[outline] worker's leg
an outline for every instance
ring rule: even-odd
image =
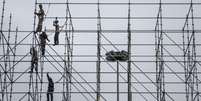
[[[57,37],[56,41],[57,39],[57,46],[59,43],[59,32],[55,33],[57,34],[56,37],[57,35],[56,39]]]
[[[42,24],[40,25],[39,23],[36,30],[36,32],[41,32],[42,30]]]
[[[45,53],[45,48],[43,46],[42,50],[42,54],[44,57]]]
[[[44,57],[45,53],[45,45],[42,45],[41,48],[42,54]]]
[[[34,66],[34,62],[32,60],[31,62],[31,71],[30,71],[32,74]]]
[[[54,44],[55,46],[57,42],[55,41],[57,41],[56,38],[56,34],[55,32],[54,39]]]
[[[36,31],[37,32],[41,32],[42,30],[42,22],[43,21],[39,20],[38,25]]]
[[[43,46],[41,46],[41,54],[43,55],[44,54],[43,51],[43,49],[44,51]]]
[[[54,38],[54,44],[57,45],[58,45],[58,33],[56,31]]]
[[[53,92],[50,93],[51,99],[51,101],[53,101]]]
[[[47,101],[49,101],[49,92],[47,92]]]
[[[37,74],[38,72],[38,63],[39,62],[35,61],[35,70]]]

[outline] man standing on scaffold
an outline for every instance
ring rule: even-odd
[[[53,26],[55,26],[55,30],[54,41],[54,45],[58,45],[59,43],[59,36],[60,30],[59,29],[60,27],[58,23],[60,22],[57,20],[57,16],[56,19],[53,23]]]
[[[42,30],[42,26],[44,18],[45,13],[44,12],[42,4],[39,4],[39,10],[37,14],[37,12],[33,13],[38,16],[38,25],[36,31],[36,33],[39,32],[43,31]]]

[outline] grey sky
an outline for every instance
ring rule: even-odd
[[[6,0],[5,16],[3,30],[8,30],[9,14],[12,13],[12,31],[18,26],[19,30],[33,31],[34,4],[35,0]],[[154,33],[132,33],[132,44],[153,44],[151,45],[132,45],[132,56],[141,55],[150,55],[154,57],[132,57],[132,61],[154,61],[155,59]],[[73,61],[90,61],[88,62],[73,62],[73,68],[80,72],[96,72],[96,59],[97,45],[74,45],[73,55],[90,55],[93,57],[74,57]],[[139,69],[143,70],[145,72],[155,72],[155,62],[134,62],[139,68],[134,65],[132,65],[132,72],[137,72],[132,79],[133,82],[150,82],[150,81]],[[100,7],[101,17],[127,17],[128,13],[128,5],[101,5]],[[159,5],[131,5],[131,17],[156,17],[158,12]],[[72,4],[70,7],[72,17],[97,17],[97,5],[80,5]],[[165,82],[174,82],[171,84],[166,84],[166,92],[185,92],[185,83],[174,83],[177,82],[182,82],[177,76],[166,67],[165,71],[170,73],[165,75]],[[185,17],[189,8],[189,5],[163,5],[163,17]],[[102,27],[103,30],[127,30],[127,19],[101,19]],[[114,82],[112,83],[101,83],[101,91],[106,92],[116,92],[116,73],[103,73],[101,76],[101,82]],[[131,30],[154,30],[156,19],[131,19]],[[75,30],[97,30],[97,19],[72,19]],[[74,44],[97,44],[96,33],[74,33]],[[65,5],[44,5],[44,9],[47,17],[65,17]],[[186,19],[163,19],[163,29],[168,30],[182,30],[185,20]],[[114,44],[127,44],[127,33],[114,33],[102,33]],[[28,83],[16,83],[14,86],[14,92],[28,92]],[[31,45],[24,46],[22,45],[18,45],[16,55],[24,55],[29,52]],[[183,55],[183,52],[176,46],[164,46],[172,55]],[[30,62],[20,62],[15,68],[15,72],[25,71],[30,66]],[[182,44],[182,33],[167,33],[173,40],[179,44]],[[184,72],[183,68],[177,63],[171,63],[167,62],[166,64],[175,72]],[[86,74],[82,73],[81,75],[89,82],[96,82],[96,74],[92,73]],[[50,63],[46,62],[44,66],[44,72],[57,72],[55,68]],[[109,101],[116,101],[116,93],[111,94],[109,93],[100,93]],[[44,26],[45,27],[50,30],[54,30],[53,23],[53,19],[45,19]],[[169,94],[176,101],[185,101],[185,94]],[[101,72],[114,72],[107,63],[103,62],[101,65]],[[201,17],[201,5],[194,5],[194,17]],[[81,94],[76,93],[72,95],[72,101],[86,101]],[[101,3],[128,3],[128,0],[100,0]],[[160,0],[131,0],[132,3],[158,3]],[[189,3],[191,0],[162,0],[163,3]],[[105,55],[106,51],[102,48],[104,48],[108,51],[116,49],[110,45],[104,45],[101,49],[101,54]],[[153,92],[156,92],[156,86],[151,83],[144,83],[144,86]],[[92,3],[96,3],[98,0],[69,0],[69,2],[76,3],[83,2]],[[64,55],[64,46],[52,46],[60,55]],[[28,72],[15,82],[28,82],[29,80]],[[133,93],[133,101],[146,101],[139,94]],[[138,83],[133,83],[133,86],[140,92],[148,92]],[[149,92],[142,95],[144,95],[148,101],[157,101]],[[201,25],[201,19],[195,19],[195,29],[200,31]],[[62,92],[62,83],[55,83],[55,92]],[[127,83],[123,83],[119,85],[121,92],[127,92]],[[57,74],[50,74],[55,82],[62,77],[58,72]],[[64,2],[67,0],[38,0],[38,2]],[[196,33],[196,45],[201,43],[201,33]],[[127,93],[122,93],[120,96],[120,101],[127,101]],[[13,99],[17,101],[25,94],[14,94]],[[51,40],[49,44],[53,44],[54,33],[47,33],[50,40]],[[146,73],[153,82],[156,78],[154,73]],[[54,100],[61,101],[62,95],[61,93],[59,94],[55,94]],[[60,43],[64,45],[64,39],[65,33],[60,33]],[[18,33],[18,41],[28,34],[29,33]],[[32,36],[30,36],[21,43],[31,43]],[[119,50],[126,50],[128,46],[122,45],[117,46]],[[173,44],[166,36],[164,39],[164,44]],[[122,68],[127,68],[125,63],[121,62],[123,67],[119,67],[121,72],[127,72]],[[197,55],[201,55],[201,47],[198,45],[196,48]],[[77,81],[84,82],[77,74],[73,74]],[[47,46],[47,50],[53,55],[56,55],[51,48]],[[102,44],[111,44],[102,37]],[[176,61],[171,57],[166,57],[165,60],[170,61]],[[46,82],[43,86],[43,91],[46,92],[47,88]],[[92,92],[94,91],[85,84],[82,85]],[[127,73],[121,73],[122,77],[127,78]],[[82,91],[85,91],[78,84],[74,84]],[[58,68],[61,72],[62,70],[57,63],[53,62]],[[88,94],[84,94],[92,101],[94,100]],[[0,55],[3,55],[2,44],[0,50]],[[108,63],[111,64],[116,70],[116,63]],[[196,3],[201,3],[201,0],[192,0]],[[65,20],[60,19],[60,24],[63,25]],[[23,60],[30,61],[30,55]],[[184,74],[178,74],[184,81]],[[14,38],[15,33],[11,33],[11,40]],[[72,87],[72,92],[78,92],[73,86]],[[46,100],[45,92],[41,99]],[[95,83],[91,83],[94,89],[96,89]],[[183,57],[177,57],[178,60],[182,61]],[[14,79],[21,75],[16,73]],[[45,74],[44,75],[43,80],[47,82]],[[61,58],[56,57],[57,61],[61,61]],[[196,57],[199,62],[201,57]],[[125,82],[121,77],[120,82]],[[137,92],[133,87],[132,92]],[[26,96],[23,100],[24,101],[28,100]],[[163,55],[169,55],[166,51]],[[14,44],[14,39],[10,42]],[[198,69],[199,73],[201,71],[200,67]],[[172,101],[168,98],[167,96],[167,101]],[[23,57],[17,57],[18,60]],[[199,74],[199,79],[201,79],[201,75]],[[53,60],[50,56],[48,59]],[[95,97],[95,93],[91,94],[96,98]],[[2,0],[1,0],[0,5],[2,5]],[[1,65],[5,63],[1,62]],[[201,91],[200,87],[198,91]],[[156,93],[153,95],[156,96]],[[5,33],[6,37],[7,33]]]

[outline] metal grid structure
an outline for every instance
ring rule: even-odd
[[[199,68],[201,65],[200,61],[201,53],[199,48],[200,44],[201,33],[200,26],[201,14],[199,14],[201,6],[201,2],[197,0],[188,0],[180,3],[163,0],[158,0],[155,2],[138,2],[130,0],[118,3],[114,2],[103,2],[99,0],[95,2],[75,2],[67,0],[52,1],[50,0],[35,0],[34,12],[37,12],[38,5],[41,4],[45,7],[45,18],[43,30],[54,35],[54,29],[51,29],[51,23],[57,16],[61,23],[60,42],[59,46],[53,46],[48,42],[45,56],[41,56],[39,42],[39,33],[35,33],[37,18],[35,15],[33,18],[33,31],[27,29],[19,30],[18,26],[14,31],[12,24],[12,18],[11,13],[8,22],[8,30],[5,30],[5,14],[6,0],[3,0],[2,5],[0,37],[0,86],[1,91],[0,96],[0,101],[26,101],[41,101],[46,100],[46,95],[47,81],[45,75],[48,71],[55,81],[54,100],[65,101],[75,101],[79,100],[86,101],[138,101],[199,101],[200,97],[201,69]],[[128,61],[124,62],[117,61],[112,62],[105,60],[105,53],[114,50],[120,51],[125,49],[128,53]],[[31,60],[29,50],[32,47],[36,47],[39,54],[38,73],[34,72],[29,72],[31,67],[30,64]],[[185,6],[184,13],[184,17],[165,14],[169,8],[165,6]],[[127,11],[125,16],[116,16],[114,12],[114,16],[102,16],[106,13],[111,13],[109,9],[104,10],[108,5],[111,10],[113,6],[117,6]],[[92,16],[89,11],[86,16],[74,16],[75,8],[81,6],[91,9],[96,12],[96,16]],[[154,11],[146,12],[147,16],[142,16],[136,15],[145,10],[135,7],[140,6],[154,9],[155,16],[149,16]],[[146,20],[151,20],[147,28],[137,26],[141,20]],[[108,21],[110,26],[117,24],[115,21],[119,21],[122,26],[112,27],[108,26]],[[85,27],[79,27],[84,25],[88,25]],[[142,22],[146,25],[146,21]],[[177,22],[179,19],[181,23]],[[88,24],[81,24],[86,22]]]

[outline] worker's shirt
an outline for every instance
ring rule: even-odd
[[[42,34],[38,37],[40,37],[41,44],[44,45],[46,44],[46,41],[48,38],[46,34]]]
[[[58,34],[59,34],[59,27],[58,20],[55,20],[53,26],[55,26],[55,33]]]
[[[43,21],[44,17],[45,14],[43,8],[41,11],[40,9],[38,13],[37,14],[37,15],[39,19],[39,21]]]
[[[57,25],[59,24],[55,25],[55,33],[58,33],[59,35],[59,25]]]
[[[43,9],[39,11],[39,14],[41,18],[45,18],[44,17],[45,14]]]

